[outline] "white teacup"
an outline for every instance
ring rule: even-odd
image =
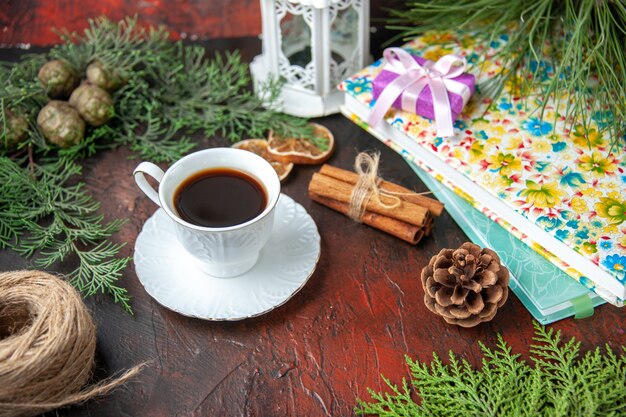
[[[225,278],[240,275],[251,269],[256,263],[261,250],[269,238],[273,227],[275,208],[280,195],[280,181],[273,167],[265,160],[257,155],[247,151],[230,148],[212,148],[187,155],[172,165],[165,173],[157,166],[149,162],[143,162],[138,165],[133,174],[138,187],[154,202],[162,208],[175,224],[178,239],[182,245],[194,258],[199,268],[211,276]],[[178,215],[174,205],[174,193],[182,182],[197,173],[212,168],[226,168],[243,172],[258,180],[267,193],[267,206],[257,217],[243,223],[225,227],[207,227],[195,225],[184,220]],[[158,192],[145,179],[146,174],[154,178],[159,183]]]

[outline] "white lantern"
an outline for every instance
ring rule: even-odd
[[[262,54],[256,57],[250,66],[256,89],[271,77],[284,81],[281,95],[283,112],[302,117],[315,117],[336,113],[343,102],[343,95],[335,88],[341,81],[368,64],[369,58],[369,0],[260,0],[262,15]]]

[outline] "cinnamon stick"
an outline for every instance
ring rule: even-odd
[[[371,212],[393,218],[422,228],[431,215],[427,208],[403,200],[399,206],[391,208],[384,205],[393,206],[396,200],[381,194],[380,202],[370,198],[365,206],[365,210]],[[309,185],[309,194],[323,197],[345,203],[349,205],[353,188],[353,184],[319,173],[315,173]]]
[[[421,227],[400,221],[389,217],[366,211],[363,215],[361,219],[363,223],[397,237],[409,243],[414,244],[418,243],[425,234]],[[309,197],[313,200],[345,215],[349,214],[349,204],[345,203],[329,198],[318,195],[310,192]]]
[[[442,212],[444,208],[444,204],[434,199],[420,195],[404,187],[384,180],[379,183],[379,187],[382,191],[386,191],[393,195],[395,195],[402,200],[420,206],[427,208],[433,216],[438,217]],[[358,182],[359,176],[357,173],[338,168],[324,163],[319,172],[321,174],[354,185]]]
[[[430,217],[432,218],[427,222],[423,228],[424,234],[425,236],[429,236],[432,230],[434,223],[434,218]]]

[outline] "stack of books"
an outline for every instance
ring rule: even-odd
[[[585,130],[581,125],[565,123],[566,101],[542,104],[540,97],[529,97],[522,102],[509,90],[496,102],[472,98],[455,123],[455,136],[447,138],[436,137],[434,121],[395,108],[387,112],[384,121],[373,127],[366,123],[373,105],[372,82],[383,66],[380,60],[343,82],[340,87],[345,93],[344,114],[404,157],[422,180],[446,206],[452,217],[474,242],[495,249],[512,272],[511,289],[540,322],[547,323],[572,315],[588,316],[598,304],[605,301],[623,307],[626,290],[626,146],[612,147],[610,138],[603,136],[593,124]],[[485,55],[488,59],[505,42],[506,37],[487,46],[477,43],[472,33],[429,33],[403,46],[410,53],[433,60],[450,53],[465,56],[470,63]],[[478,84],[502,70],[497,60],[488,60],[476,75]],[[594,123],[605,123],[609,114],[594,114]],[[540,64],[545,70],[538,75],[550,79],[550,66]]]

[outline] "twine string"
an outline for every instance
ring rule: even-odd
[[[120,375],[90,386],[85,387],[92,375],[96,344],[96,327],[88,310],[77,291],[69,284],[56,276],[40,271],[13,271],[0,274],[0,382],[0,417],[33,416],[52,409],[83,401],[110,392],[138,374],[146,364],[138,365]]]
[[[397,196],[405,193],[396,193],[384,190],[379,187],[382,179],[378,177],[378,169],[380,157],[380,153],[376,153],[360,152],[355,159],[355,170],[359,178],[351,194],[348,216],[356,222],[362,222],[363,213],[364,215],[368,202],[372,199],[381,206],[387,209],[391,209],[399,207],[402,203],[401,199]],[[381,200],[382,195],[391,201],[391,203],[386,203]]]
[[[380,152],[360,152],[355,159],[355,170],[359,177],[357,182],[351,194],[348,216],[353,220],[362,224],[362,219],[369,201],[373,199],[379,205],[387,209],[393,209],[399,207],[402,203],[402,199],[398,196],[421,195],[425,195],[432,194],[432,190],[418,193],[414,192],[396,192],[382,189],[380,186],[383,180],[378,175],[378,169],[380,158]],[[392,203],[385,203],[380,197],[386,197]]]

